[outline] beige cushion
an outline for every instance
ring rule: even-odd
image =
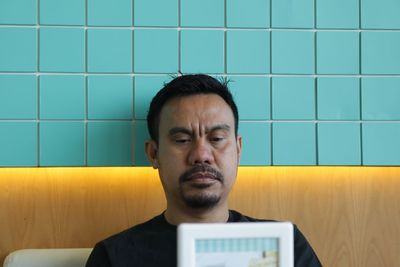
[[[87,259],[93,248],[75,248],[73,249],[30,249],[18,250],[11,253],[5,259],[3,267],[84,267]]]

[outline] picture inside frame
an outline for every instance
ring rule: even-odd
[[[274,267],[279,267],[279,259],[278,255],[279,249],[279,238],[232,238],[230,239],[203,239],[195,240],[195,266],[198,267]]]

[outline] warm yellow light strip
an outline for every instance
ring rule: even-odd
[[[253,166],[249,167],[239,167],[238,174],[238,178],[265,177],[275,177],[280,176],[285,177],[290,176],[300,178],[305,178],[310,176],[323,178],[328,176],[333,177],[347,176],[356,177],[375,177],[379,178],[390,177],[400,177],[400,167],[361,167],[357,166],[353,167],[331,166],[332,167],[322,166]],[[0,168],[0,178],[25,177],[30,177],[53,176],[58,177],[62,176],[69,177],[91,178],[96,177],[112,177],[116,178],[121,177],[134,177],[139,180],[142,177],[158,177],[157,171],[150,167],[42,167],[38,168]]]

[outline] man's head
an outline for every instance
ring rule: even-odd
[[[150,105],[147,117],[147,124],[149,133],[152,140],[158,142],[160,115],[162,108],[169,100],[179,97],[200,94],[215,94],[221,97],[231,109],[235,120],[235,133],[237,136],[238,128],[238,109],[228,88],[226,82],[221,82],[210,76],[203,74],[196,74],[194,75],[185,75],[177,77],[163,87],[153,98]]]
[[[158,168],[168,203],[167,209],[208,209],[226,204],[227,197],[235,181],[241,150],[241,137],[237,135],[238,115],[237,108],[226,85],[207,75],[187,75],[176,78],[166,85],[152,100],[148,116],[148,126],[152,140],[146,142],[146,153],[154,168]]]

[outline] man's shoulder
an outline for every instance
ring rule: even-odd
[[[255,218],[245,215],[244,215],[237,211],[233,210],[229,210],[229,218],[228,222],[279,222],[275,220],[263,219],[259,218]]]
[[[166,233],[175,231],[170,225],[166,225],[165,220],[163,220],[163,215],[159,215],[145,222],[136,225],[111,236],[101,241],[104,245],[113,247],[118,244],[128,245],[127,243],[146,241],[148,241],[158,236],[159,237],[161,233]]]
[[[162,214],[150,220],[132,227],[109,237],[97,243],[88,261],[91,264],[86,266],[119,266],[123,267],[128,266],[161,266],[161,264],[167,262],[166,266],[176,266],[175,262],[176,246],[173,245],[176,240],[176,228],[166,222]],[[99,265],[102,261],[110,264]]]

